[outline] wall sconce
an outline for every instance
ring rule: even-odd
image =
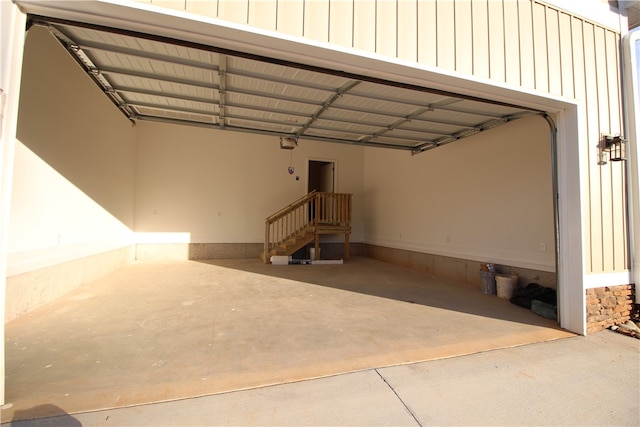
[[[626,149],[625,145],[626,141],[625,139],[618,135],[617,136],[603,135],[602,144],[603,150],[609,152],[609,157],[610,161],[619,161],[626,160]]]
[[[280,137],[280,148],[283,149],[288,149],[292,150],[298,146],[298,143],[296,138],[288,137]]]

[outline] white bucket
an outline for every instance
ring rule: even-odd
[[[310,248],[310,258],[311,260],[315,260],[315,248]],[[320,258],[321,250],[321,248],[319,248],[318,251],[318,259]]]
[[[518,285],[518,275],[496,275],[495,280],[496,278],[497,296],[500,298],[510,299]]]

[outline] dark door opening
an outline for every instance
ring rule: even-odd
[[[308,169],[308,186],[307,191],[310,192],[315,190],[319,192],[327,192],[331,193],[335,192],[335,171],[334,162],[309,160]]]

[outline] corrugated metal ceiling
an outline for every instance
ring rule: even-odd
[[[30,16],[31,23],[46,26],[79,63],[85,71],[130,120],[151,120],[247,132],[253,132],[285,137],[400,149],[418,153],[449,143],[522,117],[543,112],[513,105],[430,89],[426,87],[411,86],[342,72],[275,60],[222,49],[140,34],[35,16]]]

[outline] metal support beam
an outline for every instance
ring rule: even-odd
[[[320,108],[307,122],[298,133],[297,137],[303,134],[324,112],[342,96],[347,92],[355,87],[361,83],[360,81],[352,81],[347,83],[337,90],[330,98],[326,100]]]
[[[219,90],[218,88],[219,97],[218,101],[219,103],[219,124],[221,128],[224,128],[226,124],[225,119],[226,109],[225,105],[226,101],[226,77],[227,59],[226,55],[220,54],[219,57],[219,68],[218,72],[219,78]]]

